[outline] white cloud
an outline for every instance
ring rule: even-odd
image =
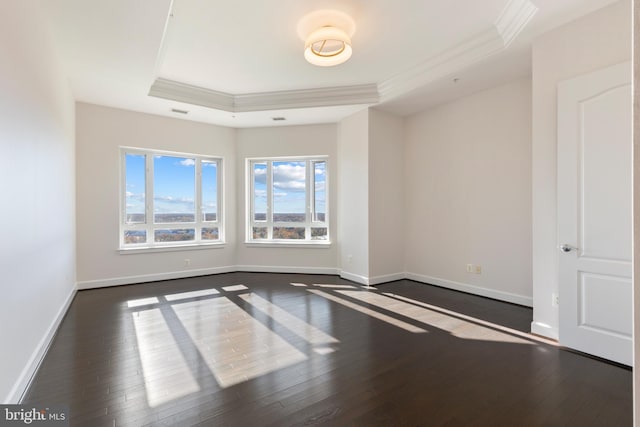
[[[180,165],[189,167],[195,165],[195,160],[190,158],[187,158],[180,161]]]
[[[193,199],[185,198],[178,198],[170,196],[158,196],[154,197],[155,201],[168,203],[175,204],[192,204],[194,203]]]
[[[145,198],[145,194],[143,193],[138,194],[128,191],[127,190],[126,195],[127,200],[142,202],[144,202]]]
[[[279,164],[273,167],[273,184],[275,188],[281,189],[285,189],[293,191],[304,191],[306,186],[305,184],[306,178],[305,166],[300,164],[282,163],[284,164]]]
[[[264,167],[259,169],[254,169],[254,178],[255,182],[264,184],[266,183],[266,179],[267,171]]]

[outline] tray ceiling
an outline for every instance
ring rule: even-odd
[[[398,2],[386,0],[281,0],[270,2],[255,0],[222,1],[166,0],[42,0],[43,7],[51,19],[53,31],[76,98],[80,101],[176,117],[171,108],[189,111],[182,118],[237,127],[277,125],[271,119],[276,116],[286,117],[284,124],[316,123],[336,121],[366,106],[376,105],[399,114],[410,114],[431,105],[528,73],[530,68],[528,50],[532,38],[540,33],[614,1],[610,0],[456,0],[439,1],[409,0]],[[354,56],[344,64],[329,68],[312,66],[303,59],[304,42],[298,28],[303,17],[320,9],[335,9],[349,14],[357,25],[352,39]]]

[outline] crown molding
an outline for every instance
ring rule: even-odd
[[[148,95],[161,98],[225,111],[234,112],[234,100],[233,96],[228,94],[167,79],[157,78],[151,87]]]
[[[505,7],[492,27],[449,49],[434,56],[412,68],[380,83],[378,87],[382,101],[386,101],[404,94],[444,77],[449,76],[486,58],[507,49],[510,44],[522,31],[530,21],[539,9],[528,0],[510,0]]]
[[[374,105],[400,96],[445,77],[450,76],[490,56],[507,49],[537,13],[538,9],[530,0],[509,0],[495,22],[490,28],[459,44],[430,58],[423,62],[382,82],[369,84],[338,87],[241,94],[230,94],[157,77],[149,92],[150,96],[236,113],[289,109],[353,105]]]
[[[505,7],[496,21],[494,25],[501,36],[504,42],[505,47],[508,47],[511,43],[522,31],[535,15],[538,11],[538,7],[528,0],[510,0]]]
[[[346,105],[375,104],[380,100],[376,84],[355,85],[351,86],[311,89],[233,95],[166,79],[158,78],[150,88],[149,95],[152,96],[235,113],[288,109],[320,107]]]
[[[387,101],[426,85],[441,78],[459,71],[471,65],[476,62],[504,49],[504,44],[496,29],[492,28],[452,48],[432,57],[418,65],[410,69],[380,83],[378,87],[382,101]]]

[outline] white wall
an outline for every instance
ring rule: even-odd
[[[405,206],[404,163],[404,119],[375,109],[369,109],[369,256],[369,267],[370,283],[375,284],[403,278],[405,270],[404,218],[406,214]]]
[[[406,123],[405,172],[406,198],[406,267],[410,278],[531,306],[532,285],[531,278],[531,80],[521,79],[409,117]],[[466,271],[466,264],[482,265],[482,274],[471,274]]]
[[[532,55],[532,87],[533,91],[532,106],[532,136],[533,257],[534,319],[531,330],[540,335],[558,339],[558,309],[551,306],[552,294],[558,293],[558,266],[556,202],[557,118],[557,85],[560,81],[631,59],[631,18],[630,1],[623,0],[545,34],[534,41]]]
[[[235,137],[234,129],[87,104],[77,103],[77,210],[78,284],[79,288],[140,282],[168,278],[229,271],[235,263],[236,222],[235,181],[236,176]],[[150,253],[119,254],[119,200],[120,146],[127,146],[223,157],[224,185],[225,190],[223,205],[226,228],[226,247]],[[190,259],[191,266],[185,267],[184,259]]]
[[[236,169],[238,218],[237,225],[237,236],[238,242],[236,262],[240,270],[255,271],[296,272],[336,274],[338,246],[336,240],[338,234],[335,226],[337,219],[336,199],[338,191],[337,180],[334,175],[337,170],[337,128],[335,124],[242,129],[237,129],[237,160]],[[331,246],[261,247],[245,244],[246,238],[245,214],[247,173],[246,168],[246,158],[313,156],[328,156],[329,206],[329,218]]]
[[[35,369],[45,348],[75,291],[74,126],[74,103],[65,77],[55,54],[47,24],[40,13],[36,0],[5,0],[0,3],[0,16],[6,17],[0,28],[0,142],[3,160],[0,169],[0,193],[2,197],[0,221],[3,225],[3,238],[0,242],[0,269],[2,273],[2,297],[0,301],[0,337],[2,360],[0,364],[0,399],[6,403],[16,403]]]
[[[368,132],[369,114],[368,110],[363,110],[341,121],[338,126],[338,234],[340,276],[362,283],[368,283],[369,277],[369,210],[368,183],[369,179],[368,140]]]

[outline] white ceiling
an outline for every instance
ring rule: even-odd
[[[333,122],[371,105],[403,116],[530,73],[530,43],[535,36],[616,0],[372,0],[231,0],[42,0],[44,11],[51,19],[53,33],[75,97],[79,101],[235,127],[265,126]],[[356,30],[352,37],[353,57],[344,64],[330,68],[310,66],[303,58],[304,38],[299,27],[305,16],[322,9],[334,9],[348,14],[355,20]],[[190,111],[187,115],[172,113],[172,108]],[[273,122],[271,117],[286,117],[286,121]]]

